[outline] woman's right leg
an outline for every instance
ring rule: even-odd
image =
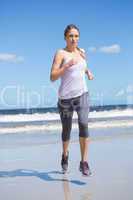
[[[68,164],[69,150],[68,151],[70,140],[70,136],[72,124],[72,113],[70,113],[68,114],[63,116],[63,115],[61,116],[62,126],[62,147],[63,149],[61,163],[62,169],[64,173],[66,172],[68,168]]]
[[[68,151],[70,140],[70,135],[72,126],[72,122],[73,110],[71,107],[70,101],[69,100],[65,101],[62,100],[58,102],[58,107],[60,115],[62,126],[62,158],[61,163],[63,170],[67,170],[68,166],[68,155],[69,149]]]
[[[67,113],[63,114],[65,113],[60,113],[61,117],[62,127],[62,141],[63,155],[66,156],[68,155],[68,151],[70,140],[70,136],[72,125],[72,118],[73,112],[68,111],[70,112],[66,114]]]

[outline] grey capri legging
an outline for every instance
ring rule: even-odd
[[[58,99],[58,108],[62,124],[62,141],[66,141],[70,140],[70,136],[72,125],[73,110],[74,111],[76,111],[78,116],[79,133],[79,137],[88,137],[89,135],[88,127],[88,123],[89,105],[89,93],[87,92],[85,93],[84,93],[80,96],[74,98],[68,99]]]

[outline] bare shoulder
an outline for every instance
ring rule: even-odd
[[[65,51],[62,49],[58,49],[55,53],[54,59],[63,59],[65,55]]]
[[[63,49],[59,49],[57,50],[56,50],[53,61],[52,68],[59,68],[64,58],[64,54],[62,50]]]
[[[55,56],[63,56],[63,50],[61,49],[57,49],[55,53]]]
[[[86,53],[84,49],[83,48],[79,48],[80,52],[80,54],[85,60],[86,58]]]
[[[81,48],[80,47],[80,51],[85,54],[85,49]]]

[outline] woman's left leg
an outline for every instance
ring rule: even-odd
[[[89,137],[79,137],[80,148],[81,156],[81,160],[82,162],[87,161],[88,163],[88,150],[90,141]]]
[[[88,127],[88,120],[89,110],[88,93],[84,93],[80,98],[79,107],[77,109],[78,118],[79,132],[79,139],[81,155],[80,168],[80,172],[81,170],[84,175],[89,175],[90,173],[88,162],[88,150],[90,141]]]

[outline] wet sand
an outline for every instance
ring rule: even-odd
[[[133,153],[133,135],[122,136],[120,135],[116,137],[104,137],[97,139],[92,139],[89,150],[89,161],[92,173],[91,177],[83,177],[78,169],[79,165],[80,157],[79,145],[78,142],[71,142],[70,147],[69,172],[64,176],[61,172],[60,164],[61,150],[61,143],[34,145],[18,146],[18,145],[11,147],[5,146],[7,148],[1,147],[0,154],[0,199],[3,200],[70,200],[119,200],[117,199],[126,200],[133,200],[133,192],[132,188],[133,182],[133,175],[132,171],[133,167],[133,161],[132,157]]]

